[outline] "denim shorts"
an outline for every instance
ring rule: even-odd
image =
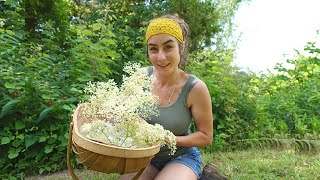
[[[166,162],[151,162],[152,167],[153,166],[160,171],[164,168],[163,167],[169,163],[179,163],[183,164],[192,169],[192,170],[196,175],[199,180],[201,173],[201,163],[202,165],[201,155],[198,149],[199,148],[193,147],[187,149],[186,153],[181,155]]]

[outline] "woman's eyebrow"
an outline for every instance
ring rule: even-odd
[[[171,39],[168,40],[162,44],[164,45],[171,42],[175,42]]]
[[[175,42],[171,39],[168,40],[163,43],[163,45],[167,44],[171,42]],[[148,46],[158,46],[156,44],[150,43],[149,42]]]
[[[149,43],[148,46],[158,46],[155,44]]]

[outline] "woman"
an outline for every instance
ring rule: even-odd
[[[174,155],[169,155],[170,150],[165,147],[161,148],[160,152],[151,160],[150,164],[141,175],[139,179],[147,180],[158,179],[194,180],[200,178],[201,170],[201,156],[199,150],[195,147],[203,147],[211,144],[213,137],[213,122],[211,100],[207,87],[204,82],[192,75],[185,72],[181,68],[185,67],[188,42],[189,28],[185,22],[177,16],[171,15],[167,15],[151,20],[147,28],[146,36],[148,56],[153,66],[148,68],[148,72],[156,77],[152,91],[153,94],[159,96],[160,102],[158,109],[161,115],[150,118],[149,123],[157,123],[162,125],[176,135],[177,150]],[[193,120],[197,130],[193,134],[188,131]],[[131,179],[135,174],[123,175],[119,179]]]

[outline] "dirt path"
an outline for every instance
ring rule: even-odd
[[[53,173],[48,174],[44,175],[40,175],[28,177],[26,177],[26,180],[64,180],[71,179],[69,175],[67,170],[64,170],[64,171]]]
[[[74,170],[74,171],[76,175],[80,180],[84,179],[93,180],[118,180],[119,178],[119,174],[109,174],[101,173],[93,171],[87,170]],[[26,177],[26,180],[70,180],[72,179],[70,175],[69,177],[68,170],[64,170],[64,171],[53,173],[48,174],[44,175],[41,175]]]

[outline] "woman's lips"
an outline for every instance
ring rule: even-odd
[[[163,65],[159,65],[159,64],[157,65],[161,68],[164,68],[168,66],[170,64]]]

